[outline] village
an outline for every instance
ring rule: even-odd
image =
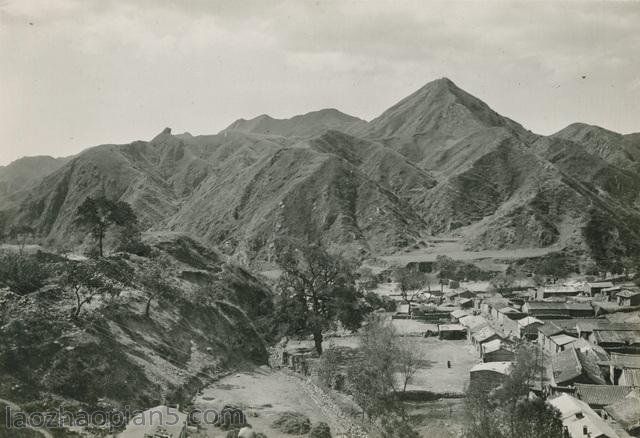
[[[539,377],[531,386],[532,393],[545,398],[560,411],[567,437],[617,437],[640,436],[640,289],[623,275],[594,281],[576,280],[537,287],[526,286],[516,287],[506,293],[491,291],[486,282],[466,282],[450,281],[435,288],[430,287],[412,293],[413,300],[408,302],[395,281],[376,285],[375,292],[396,302],[396,311],[388,315],[397,331],[403,336],[408,337],[428,365],[418,371],[409,388],[415,394],[430,395],[442,399],[454,399],[471,386],[490,390],[498,386],[512,370],[518,346],[528,344],[535,346],[541,371]],[[302,358],[314,356],[303,343],[290,343],[285,363],[299,372],[306,373],[309,367]],[[343,346],[351,344],[344,337],[336,338],[336,345]],[[424,436],[455,436],[455,427],[450,427],[450,435],[428,435],[422,430]],[[461,422],[461,418],[453,418],[449,424]],[[438,430],[442,434],[443,423]]]

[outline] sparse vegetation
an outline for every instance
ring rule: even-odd
[[[159,300],[171,294],[175,293],[175,288],[172,284],[171,277],[172,277],[171,264],[168,256],[160,255],[146,263],[140,276],[140,282],[146,295],[146,300],[144,314],[148,318],[150,315],[151,304],[154,299]]]
[[[484,270],[471,263],[453,259],[443,255],[439,255],[436,259],[434,268],[438,273],[438,277],[442,280],[469,281],[485,281],[491,279],[492,273]]]
[[[47,265],[38,261],[37,256],[11,252],[6,252],[0,256],[0,285],[7,287],[12,291],[18,294],[26,294],[36,291],[44,286],[46,280],[49,275],[49,270]]]
[[[505,294],[511,291],[515,285],[515,278],[511,275],[507,273],[500,273],[494,277],[490,280],[490,284],[493,291],[501,294]]]
[[[113,289],[109,287],[110,285],[99,272],[96,266],[88,263],[67,262],[64,267],[59,283],[64,289],[73,294],[76,303],[73,313],[73,318],[78,318],[83,306],[89,303],[95,298],[108,292],[113,293]]]
[[[309,433],[309,438],[330,438],[332,437],[329,425],[323,422],[320,422],[313,426]]]
[[[308,417],[301,413],[288,411],[279,414],[277,419],[272,423],[272,427],[286,434],[299,435],[310,433],[311,428],[311,422]]]

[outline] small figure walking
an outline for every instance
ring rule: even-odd
[[[448,359],[447,364],[447,368],[451,368],[451,363]]]

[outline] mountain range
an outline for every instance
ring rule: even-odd
[[[11,222],[32,225],[47,242],[63,242],[78,235],[72,223],[77,207],[88,196],[102,195],[131,203],[145,230],[185,232],[247,263],[269,262],[275,255],[275,239],[282,236],[322,242],[331,248],[360,258],[399,251],[428,236],[459,234],[469,249],[487,249],[558,246],[593,259],[614,258],[640,251],[640,134],[622,135],[596,126],[575,123],[550,136],[536,135],[444,78],[429,83],[368,122],[330,108],[282,120],[263,115],[250,120],[240,119],[216,135],[173,134],[168,127],[150,141],[138,141],[122,145],[100,145],[68,158],[26,157],[0,169],[0,209]]]

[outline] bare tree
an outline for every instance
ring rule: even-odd
[[[151,304],[154,299],[159,299],[167,296],[176,290],[171,283],[171,262],[169,257],[165,255],[161,255],[156,258],[146,265],[143,272],[140,277],[140,281],[146,294],[146,300],[144,313],[146,317],[149,317]]]
[[[398,283],[403,301],[409,304],[409,311],[411,314],[411,304],[424,294],[423,288],[427,280],[427,276],[416,268],[412,268],[404,267],[405,268],[400,268],[395,271],[395,276]]]
[[[104,276],[96,264],[76,262],[67,262],[64,267],[62,275],[60,279],[60,285],[65,289],[73,293],[76,303],[73,313],[73,319],[78,318],[83,306],[91,302],[95,297],[107,294],[113,294],[117,291],[112,281]]]

